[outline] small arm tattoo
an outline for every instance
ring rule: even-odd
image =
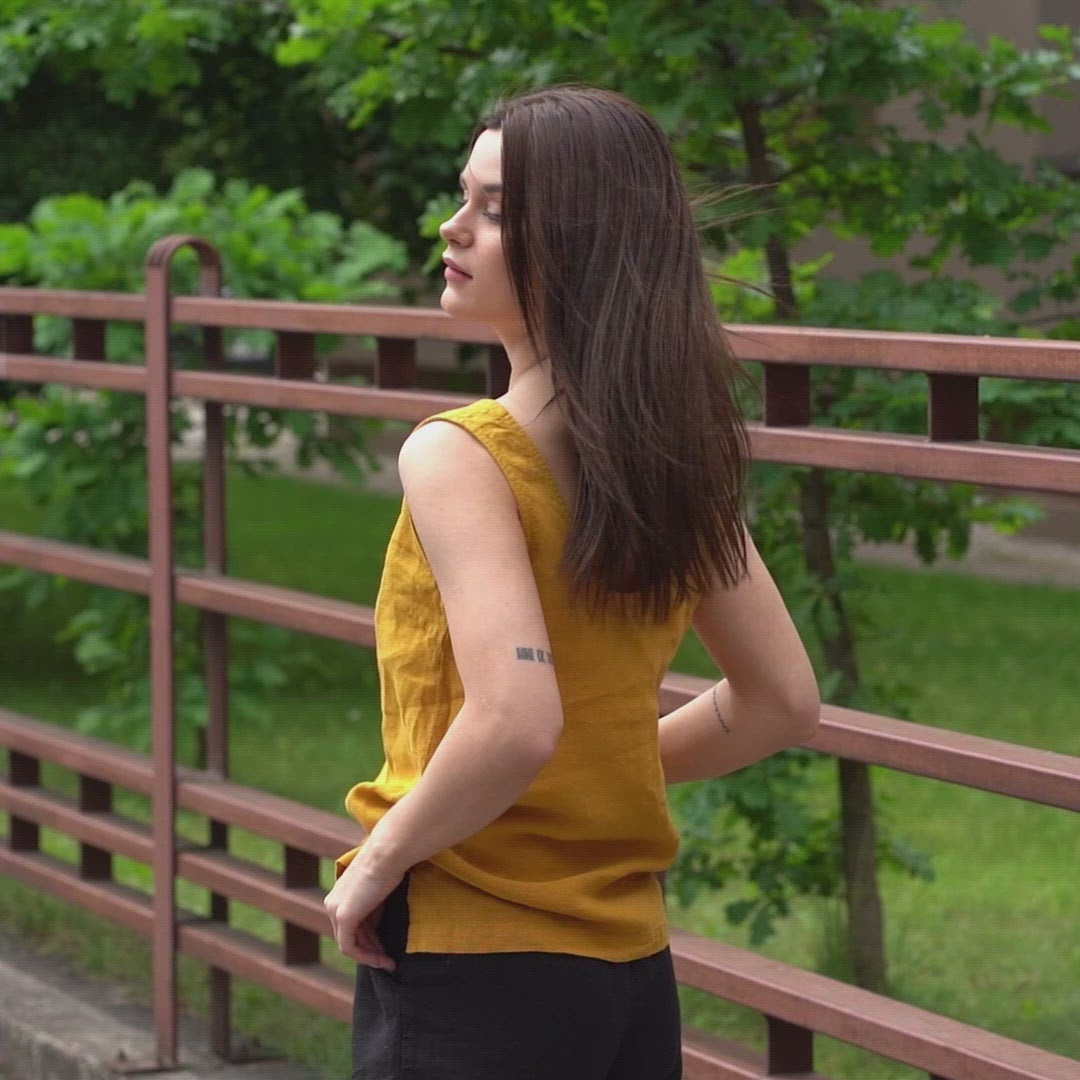
[[[519,645],[516,649],[517,659],[535,661],[549,664],[553,664],[552,654],[548,651],[541,648],[523,647]]]
[[[728,725],[725,721],[718,704],[717,695],[717,688],[715,685],[712,690],[712,700],[716,717],[725,732],[730,733],[730,729]]]

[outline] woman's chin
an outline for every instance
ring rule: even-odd
[[[452,285],[447,284],[440,296],[440,307],[448,314],[455,317],[467,318],[476,316],[469,311],[469,306],[455,291]]]

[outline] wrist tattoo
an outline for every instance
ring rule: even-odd
[[[721,726],[725,732],[730,733],[730,729],[723,716],[719,707],[717,696],[717,688],[714,684],[712,691],[712,700],[716,717]]]
[[[520,660],[526,660],[539,662],[553,665],[553,660],[551,652],[541,648],[523,647],[519,645],[516,649],[516,657]]]

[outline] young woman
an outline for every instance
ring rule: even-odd
[[[776,588],[744,530],[741,507],[747,443],[732,395],[733,364],[707,288],[688,198],[663,131],[640,107],[615,93],[586,87],[558,87],[527,93],[502,103],[475,134],[461,179],[461,207],[443,226],[446,312],[492,324],[508,353],[512,371],[508,393],[432,417],[410,434],[399,457],[404,504],[389,546],[375,614],[386,763],[376,780],[355,786],[346,802],[367,836],[347,857],[326,904],[340,951],[357,960],[353,1080],[676,1080],[681,1076],[678,1010],[659,875],[678,846],[666,805],[665,784],[724,774],[811,737],[820,705],[810,664]],[[657,722],[657,688],[689,623],[726,676],[710,690]]]

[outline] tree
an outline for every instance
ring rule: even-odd
[[[1044,47],[1026,53],[998,37],[982,50],[955,20],[925,21],[915,4],[856,0],[774,0],[704,5],[687,0],[559,0],[543,6],[519,0],[492,7],[473,0],[373,1],[358,9],[323,0],[297,0],[290,40],[277,49],[282,62],[311,65],[339,114],[360,124],[392,96],[401,138],[444,140],[448,127],[465,132],[495,90],[577,77],[617,87],[650,108],[668,128],[688,173],[710,185],[737,183],[756,189],[759,212],[710,232],[719,249],[738,245],[762,253],[774,320],[831,322],[843,311],[847,324],[882,324],[873,293],[818,289],[810,303],[798,291],[791,245],[819,227],[868,238],[879,255],[899,253],[916,235],[933,238],[931,250],[908,261],[927,276],[918,285],[931,329],[971,329],[988,324],[986,298],[967,286],[966,320],[947,310],[958,289],[941,272],[949,255],[973,266],[994,266],[1028,285],[1018,304],[1030,310],[1048,297],[1073,299],[1080,281],[1080,262],[1046,283],[1032,265],[1074,235],[1080,201],[1076,184],[1045,166],[1029,174],[1002,159],[985,138],[993,123],[1045,128],[1036,106],[1039,95],[1069,87],[1080,73],[1068,30],[1043,28]],[[973,490],[846,476],[813,469],[788,472],[778,495],[767,486],[758,502],[758,530],[801,549],[808,614],[822,646],[826,696],[839,703],[875,705],[888,696],[860,675],[845,591],[853,539],[914,536],[923,558],[934,558],[942,535],[953,554],[964,549],[971,520],[981,517],[1016,525],[1016,507],[993,509]],[[886,982],[870,773],[859,763],[839,762],[843,864],[847,890],[851,958],[857,982],[881,990]],[[898,397],[896,381],[841,371],[814,380],[815,413],[832,423],[859,425]],[[876,106],[913,94],[924,130],[908,134],[875,119]],[[956,146],[945,146],[939,135],[949,119],[967,128]],[[915,291],[892,279],[899,293],[915,300]],[[797,538],[790,519],[792,506],[798,506]]]

